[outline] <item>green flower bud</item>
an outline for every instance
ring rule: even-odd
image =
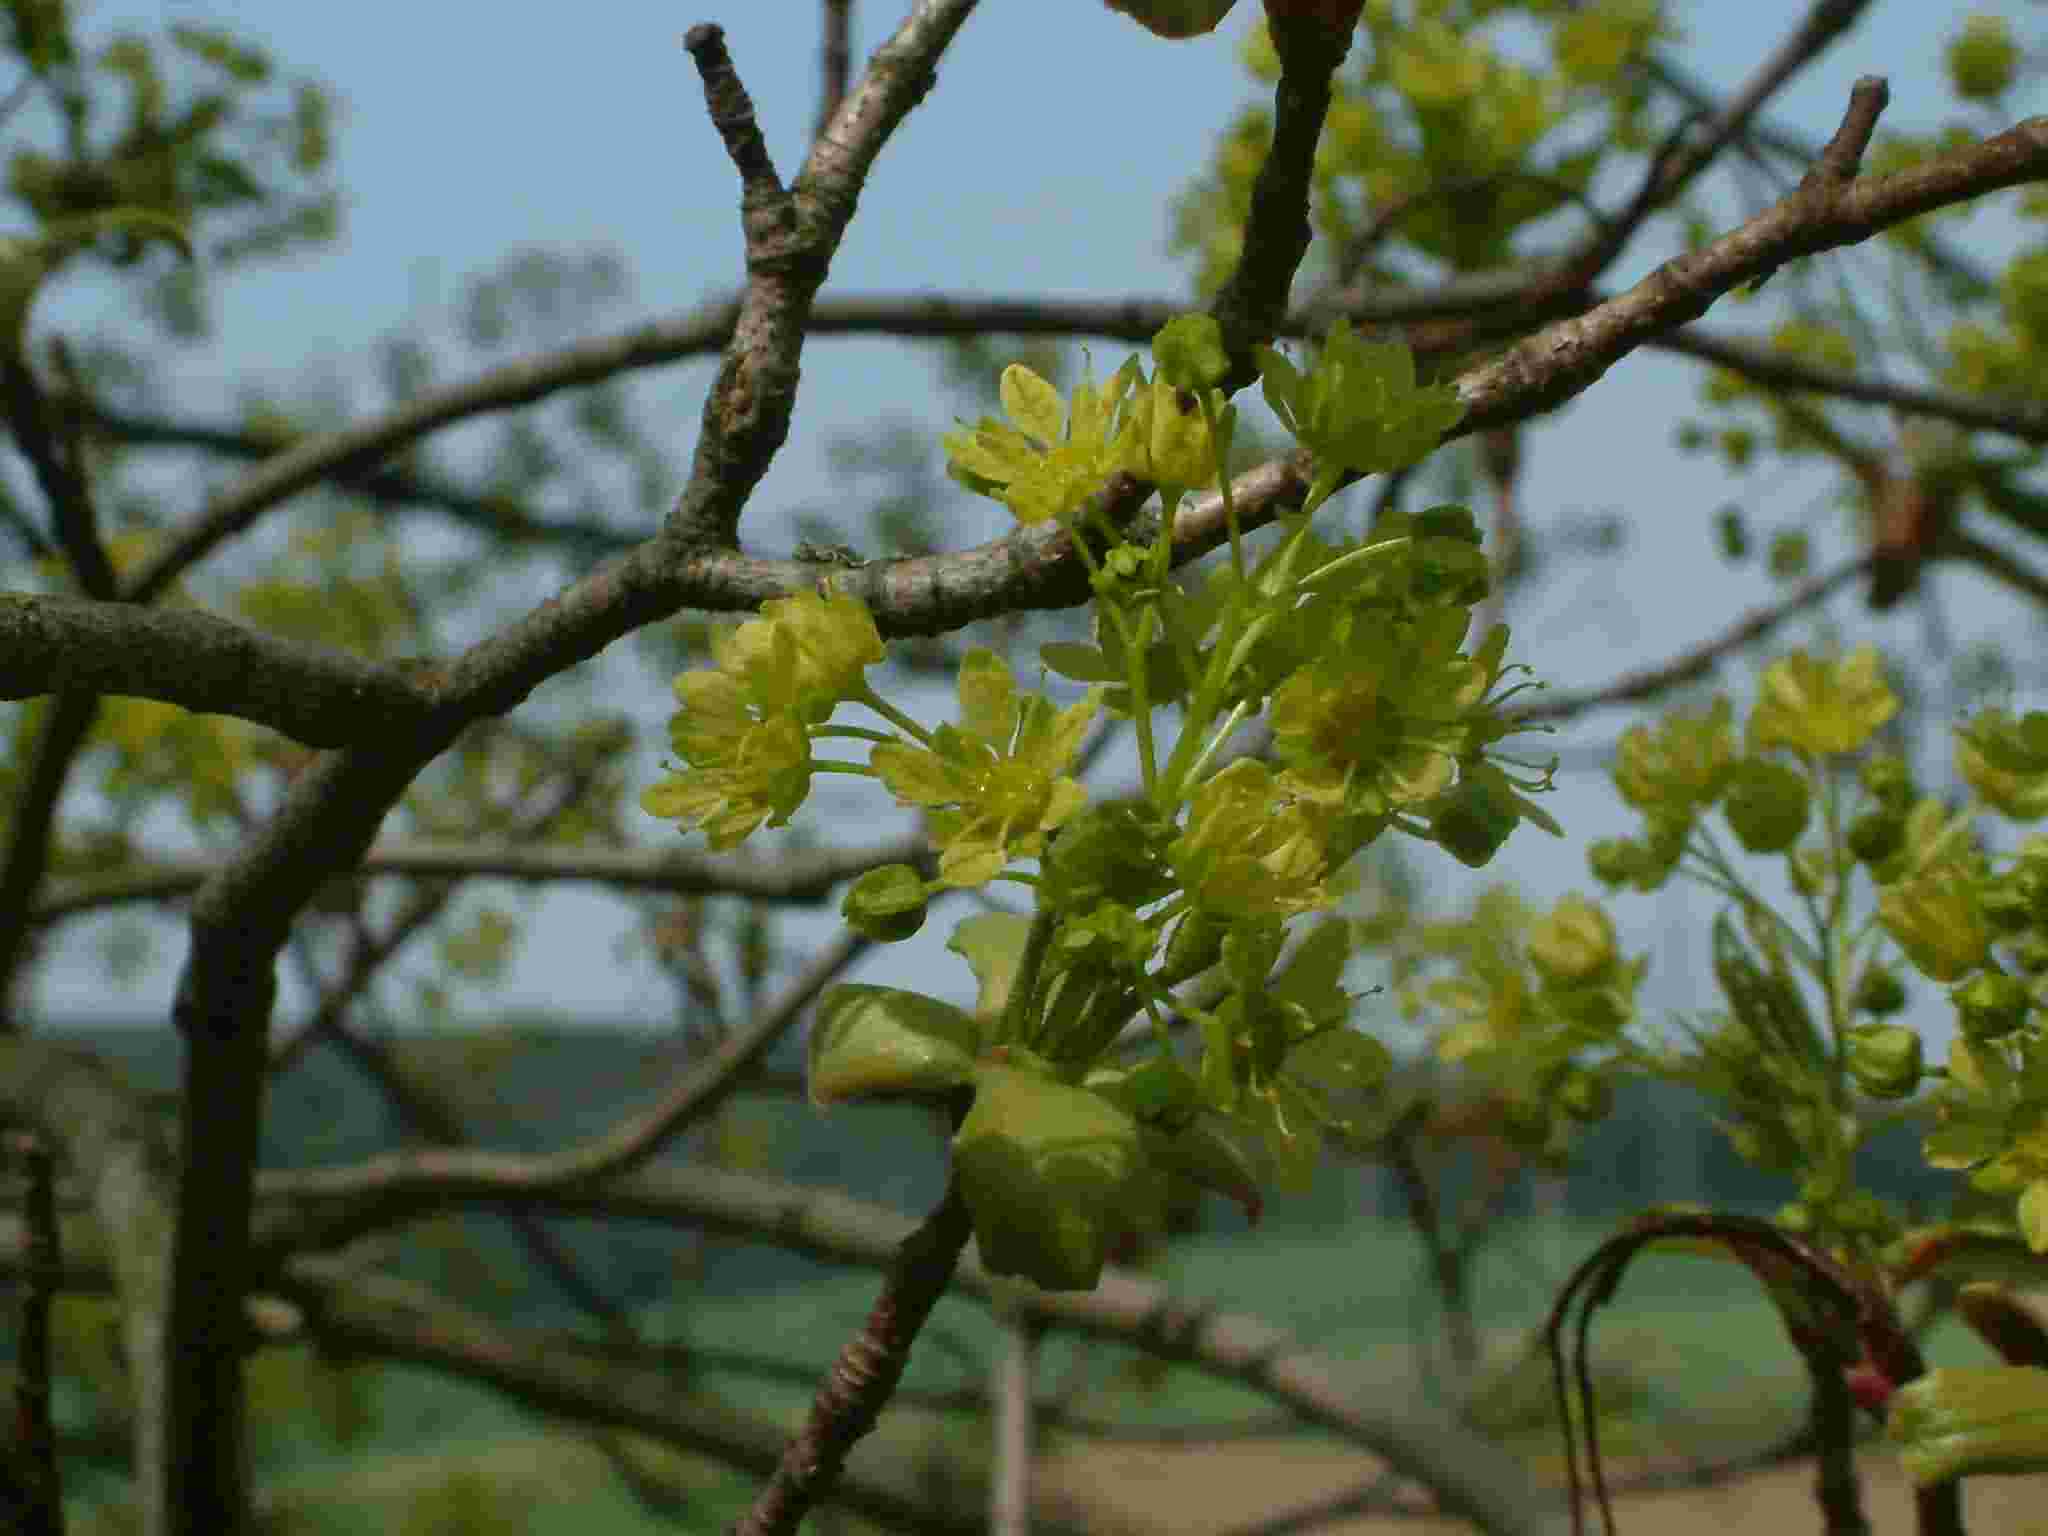
[[[2041,880],[2025,866],[2017,866],[1986,884],[1980,893],[1980,906],[1988,923],[2002,935],[2018,934],[2034,923],[2034,906]]]
[[[2036,976],[2048,970],[2048,937],[2038,934],[2029,933],[2018,940],[2011,948],[2012,963],[2023,975]]]
[[[1440,798],[1430,820],[1433,839],[1463,865],[1473,868],[1483,867],[1497,853],[1517,824],[1520,816],[1516,806],[1481,777],[1462,777],[1456,787]]]
[[[1881,809],[1902,814],[1911,804],[1917,793],[1909,767],[1900,755],[1890,752],[1875,752],[1863,761],[1859,770],[1859,784],[1876,801]]]
[[[2014,82],[2022,52],[2005,19],[1982,11],[1969,17],[1947,46],[1945,60],[1953,89],[1965,100],[1990,101],[2002,95]]]
[[[1192,313],[1175,316],[1154,336],[1152,346],[1158,370],[1171,385],[1183,391],[1218,387],[1228,372],[1229,361],[1218,322],[1206,313]]]
[[[1951,1000],[1956,1009],[1960,1030],[1973,1041],[1993,1041],[2009,1035],[2025,1022],[2032,1000],[2027,983],[1997,970],[1985,970],[1952,991]]]
[[[1570,1069],[1564,1073],[1553,1094],[1553,1101],[1562,1112],[1573,1120],[1582,1123],[1592,1123],[1604,1119],[1611,1111],[1613,1099],[1612,1086],[1605,1077],[1582,1069]]]
[[[1414,535],[1419,538],[1452,538],[1477,547],[1483,543],[1483,533],[1473,512],[1467,507],[1456,504],[1442,504],[1414,515]]]
[[[909,938],[920,930],[926,918],[928,899],[926,884],[913,866],[898,864],[870,870],[857,879],[842,901],[842,915],[850,928],[877,943],[895,943]]]
[[[1848,1031],[1847,1068],[1860,1090],[1873,1098],[1896,1099],[1910,1097],[1918,1088],[1923,1070],[1922,1042],[1916,1030],[1894,1025],[1867,1025]]]
[[[1878,864],[1891,857],[1900,847],[1904,837],[1905,819],[1901,812],[1884,809],[1863,813],[1852,822],[1847,833],[1848,847],[1856,858],[1867,864]]]
[[[1754,1166],[1770,1166],[1775,1162],[1771,1141],[1755,1126],[1744,1124],[1723,1126],[1732,1148],[1743,1161]]]
[[[1829,1212],[1834,1224],[1845,1232],[1866,1234],[1881,1238],[1888,1236],[1894,1227],[1893,1214],[1882,1200],[1867,1191],[1853,1189],[1835,1203]]]
[[[1871,967],[1860,978],[1852,1004],[1857,1010],[1875,1017],[1886,1017],[1899,1011],[1905,1006],[1907,995],[1904,985],[1893,971],[1881,967]]]
[[[1551,912],[1531,925],[1526,942],[1530,959],[1546,982],[1563,988],[1597,982],[1612,971],[1617,958],[1614,928],[1605,911],[1576,894],[1564,897]]]
[[[1844,1179],[1841,1172],[1833,1169],[1809,1171],[1800,1182],[1798,1192],[1800,1201],[1810,1207],[1824,1207],[1833,1203],[1843,1192]]]
[[[1548,1138],[1551,1124],[1551,1116],[1545,1104],[1513,1098],[1504,1105],[1501,1127],[1508,1140],[1517,1147],[1525,1149],[1541,1147]]]
[[[1593,876],[1604,885],[1611,887],[1633,885],[1645,863],[1639,846],[1627,839],[1608,838],[1595,841],[1588,850],[1588,867]]]
[[[1737,764],[1722,800],[1723,813],[1743,846],[1752,853],[1780,853],[1793,845],[1806,828],[1812,794],[1805,778],[1792,768],[1768,759],[1752,757]]]

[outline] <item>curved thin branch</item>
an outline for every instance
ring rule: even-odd
[[[1710,362],[1767,387],[1808,392],[1911,412],[1969,428],[1996,432],[2029,442],[2048,443],[2048,409],[2029,402],[1982,399],[1943,389],[1901,383],[1864,376],[1805,361],[1758,342],[1686,328],[1648,342],[1649,347]]]
[[[1813,0],[1805,16],[1742,86],[1721,105],[1698,138],[1668,162],[1660,179],[1660,191],[1666,199],[1678,192],[1730,144],[1748,132],[1753,121],[1775,94],[1861,19],[1871,0]]]
[[[722,1406],[702,1393],[679,1393],[674,1373],[662,1366],[636,1365],[601,1353],[579,1338],[508,1326],[394,1277],[363,1274],[331,1260],[308,1258],[294,1261],[279,1287],[305,1310],[308,1329],[330,1348],[394,1360],[486,1385],[535,1410],[627,1429],[765,1476],[776,1466],[785,1432],[780,1425]],[[986,1527],[974,1507],[939,1508],[913,1466],[868,1464],[840,1476],[829,1499],[888,1528],[946,1536],[980,1536]],[[1059,1536],[1080,1536],[1073,1528],[1038,1522]]]
[[[357,866],[361,876],[399,875],[430,879],[502,879],[527,883],[586,883],[672,894],[724,895],[788,905],[822,905],[843,882],[882,864],[915,862],[927,852],[927,841],[914,835],[879,844],[802,850],[779,856],[711,855],[684,849],[625,849],[418,842],[398,842],[370,849]],[[49,891],[29,919],[38,926],[117,905],[171,900],[191,893],[224,868],[217,860],[162,860],[146,867],[73,880]]]
[[[521,513],[514,498],[477,491],[425,470],[388,465],[368,467],[356,462],[319,476],[379,504],[427,506],[494,538],[561,544],[589,557],[619,553],[639,541],[636,536],[591,520],[534,518]],[[91,429],[107,439],[132,446],[187,448],[233,459],[263,461],[287,451],[274,437],[232,426],[153,416],[94,406],[84,420]]]
[[[1642,701],[1710,673],[1721,661],[1753,644],[1789,618],[1824,601],[1830,594],[1867,574],[1875,557],[1868,552],[1798,586],[1781,601],[1754,609],[1711,639],[1663,663],[1626,673],[1600,688],[1544,696],[1514,715],[1514,720],[1531,722],[1563,720],[1598,708]]]
[[[552,1211],[671,1223],[763,1241],[828,1261],[885,1267],[911,1224],[901,1213],[830,1191],[698,1165],[656,1164],[598,1183],[564,1182],[553,1159],[484,1152],[417,1152],[355,1169],[266,1174],[261,1181],[263,1248],[282,1264],[291,1253],[339,1242],[453,1203],[528,1201]],[[1537,1487],[1514,1458],[1440,1413],[1299,1347],[1283,1332],[1252,1317],[1187,1307],[1152,1281],[1112,1268],[1092,1293],[1053,1293],[1000,1286],[970,1253],[955,1272],[954,1288],[988,1306],[1002,1295],[1030,1319],[1143,1349],[1248,1387],[1309,1422],[1391,1461],[1402,1474],[1441,1492],[1445,1507],[1499,1534],[1550,1530],[1559,1511],[1554,1493]]]

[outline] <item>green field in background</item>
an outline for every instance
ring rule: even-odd
[[[377,1427],[364,1443],[340,1453],[309,1432],[264,1447],[262,1481],[333,1532],[404,1531],[402,1509],[416,1492],[456,1482],[447,1499],[487,1529],[500,1505],[515,1529],[591,1536],[724,1527],[748,1494],[750,1481],[703,1462],[664,1458],[689,1474],[688,1512],[672,1520],[641,1512],[597,1449],[474,1388],[421,1372],[380,1371],[374,1398]],[[1641,1260],[1594,1328],[1594,1359],[1628,1375],[1627,1449],[1656,1453],[1757,1446],[1796,1425],[1804,1413],[1805,1377],[1774,1313],[1741,1268],[1704,1258],[1661,1255]],[[1324,1237],[1196,1239],[1158,1270],[1177,1298],[1287,1326],[1303,1346],[1352,1365],[1378,1402],[1399,1391],[1427,1395],[1440,1353],[1438,1317],[1421,1289],[1419,1251],[1401,1227],[1364,1227]],[[683,1295],[642,1315],[646,1336],[724,1350],[740,1344],[772,1361],[801,1368],[802,1380],[771,1380],[737,1367],[696,1370],[686,1388],[792,1422],[808,1400],[810,1381],[863,1317],[879,1283],[873,1272],[847,1272],[745,1298]],[[1040,1386],[1085,1415],[1153,1426],[1230,1425],[1272,1418],[1273,1403],[1183,1366],[1160,1371],[1135,1352],[1054,1334],[1042,1347]],[[1508,1229],[1475,1270],[1477,1315],[1490,1359],[1511,1360],[1543,1323],[1561,1279],[1605,1234],[1555,1223]],[[927,1393],[979,1391],[997,1332],[984,1308],[947,1299],[919,1344],[905,1386]],[[911,1408],[886,1414],[871,1455],[919,1457],[942,1440],[969,1478],[982,1427],[966,1416],[943,1421]],[[1962,1329],[1945,1324],[1928,1343],[1936,1363],[1983,1361],[1986,1355]],[[1540,1370],[1498,1390],[1543,1401],[1549,1377]],[[1527,1455],[1548,1456],[1555,1436],[1541,1429],[1527,1439]]]

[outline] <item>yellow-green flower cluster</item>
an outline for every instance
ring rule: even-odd
[[[1289,768],[1291,787],[1326,804],[1346,805],[1365,815],[1384,815],[1428,801],[1451,787],[1458,765],[1502,733],[1489,708],[1490,696],[1502,673],[1508,630],[1496,625],[1473,656],[1459,650],[1469,619],[1463,607],[1426,609],[1414,620],[1390,622],[1366,609],[1353,612],[1314,660],[1283,681],[1272,697],[1271,718],[1277,752]]]
[[[1218,915],[1265,919],[1290,917],[1328,905],[1331,896],[1324,882],[1329,866],[1327,843],[1333,820],[1332,812],[1295,792],[1285,781],[1256,759],[1242,757],[1198,787],[1191,801],[1186,827],[1170,846],[1169,857],[1187,892],[1199,906]]]
[[[1046,835],[1082,810],[1087,792],[1067,771],[1099,706],[1099,692],[1093,690],[1080,702],[1061,711],[1041,696],[1019,694],[1007,662],[990,650],[975,650],[961,664],[958,685],[961,721],[934,731],[928,748],[898,742],[875,747],[870,767],[901,801],[928,808],[930,833],[941,852],[939,874],[942,884],[973,887],[995,878],[1013,859],[1040,855]]]
[[[1645,817],[1641,838],[1601,840],[1589,853],[1594,873],[1606,883],[1648,890],[1660,886],[1676,866],[1698,819],[1719,804],[1738,840],[1750,852],[1786,852],[1796,844],[1810,822],[1812,760],[1859,752],[1899,708],[1885,680],[1876,650],[1864,647],[1831,661],[1798,650],[1765,668],[1747,725],[1747,754],[1739,752],[1730,703],[1718,697],[1704,713],[1668,715],[1658,726],[1637,725],[1623,735],[1611,774],[1621,797]],[[1799,754],[1798,767],[1772,755],[1784,750]]]
[[[850,597],[805,593],[765,603],[760,616],[714,638],[715,669],[682,673],[673,685],[681,707],[670,723],[670,743],[683,765],[643,792],[641,804],[650,814],[704,830],[714,851],[736,847],[762,825],[782,826],[807,797],[812,768],[809,727],[823,722],[841,700],[865,690],[864,669],[882,658],[881,639],[864,605]]]

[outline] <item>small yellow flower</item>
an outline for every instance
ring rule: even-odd
[[[714,656],[721,671],[745,680],[752,696],[766,707],[791,708],[809,724],[824,721],[836,705],[862,686],[865,668],[884,659],[882,640],[865,605],[858,598],[807,591],[764,603],[759,616],[713,638]]]
[[[980,885],[996,877],[1014,858],[1038,856],[1046,836],[1086,805],[1086,790],[1066,773],[1099,706],[1099,690],[1062,711],[1038,695],[1019,695],[1007,663],[990,650],[975,650],[963,661],[959,675],[960,725],[940,727],[928,748],[899,743],[876,747],[869,765],[900,801],[929,808],[931,833],[940,851],[940,882],[956,886]]]
[[[723,736],[717,760],[680,770],[643,791],[640,804],[649,814],[703,829],[714,852],[738,845],[763,824],[784,825],[808,793],[811,765],[808,737],[800,723],[786,715],[751,722],[743,729]]]
[[[1192,394],[1173,387],[1160,375],[1138,385],[1132,401],[1130,417],[1119,437],[1124,449],[1123,467],[1136,476],[1155,483],[1190,488],[1213,486],[1218,474],[1214,439],[1198,402]]]
[[[1327,841],[1332,825],[1331,813],[1310,801],[1296,796],[1260,761],[1247,757],[1234,762],[1199,787],[1191,799],[1186,828],[1169,848],[1169,857],[1194,901],[1214,913],[1247,917],[1287,917],[1328,906],[1331,896],[1324,882],[1328,862]]]
[[[1068,516],[1123,466],[1116,428],[1117,405],[1137,375],[1135,359],[1100,387],[1087,380],[1077,387],[1070,406],[1064,407],[1056,388],[1028,367],[1013,363],[1002,373],[1000,396],[1008,423],[985,416],[977,426],[948,433],[944,439],[951,474],[977,492],[1002,500],[1022,523],[1033,523]]]
[[[1647,815],[1688,816],[1719,799],[1734,766],[1736,748],[1730,704],[1726,697],[1717,697],[1704,714],[1671,713],[1654,727],[1638,724],[1623,733],[1610,775],[1626,803]]]
[[[1816,754],[1845,754],[1858,750],[1897,712],[1898,702],[1883,678],[1880,656],[1874,647],[1864,646],[1833,662],[1820,661],[1801,649],[1766,668],[1748,727],[1752,745],[1759,749],[1781,746]]]

